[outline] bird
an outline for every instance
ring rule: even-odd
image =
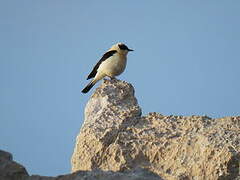
[[[127,56],[128,52],[133,51],[135,51],[133,49],[129,49],[124,43],[117,43],[112,46],[102,57],[94,67],[90,74],[88,75],[87,80],[90,79],[92,79],[87,85],[81,92],[83,93],[87,93],[96,83],[105,77],[108,77],[112,79],[115,79],[115,76],[117,76],[121,74],[125,69],[127,61]]]

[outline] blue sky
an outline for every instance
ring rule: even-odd
[[[167,115],[207,115],[211,117],[235,116],[240,114],[240,85],[239,81],[240,73],[239,69],[240,65],[240,25],[239,21],[240,13],[240,1],[235,0],[221,1],[216,0],[208,1],[181,1],[177,0],[161,1],[115,1],[43,0],[39,1],[21,0],[4,1],[0,2],[0,100],[0,149],[12,152],[15,160],[23,164],[30,174],[49,175],[53,176],[70,172],[70,161],[76,138],[84,118],[83,112],[86,103],[93,91],[99,83],[86,96],[79,91],[88,83],[85,79],[95,64],[109,47],[117,42],[123,42],[136,51],[129,53],[127,67],[124,73],[117,78],[132,83],[135,88],[136,96],[144,114],[155,111]]]

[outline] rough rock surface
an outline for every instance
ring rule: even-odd
[[[141,116],[141,110],[134,95],[134,90],[132,86],[125,82],[117,80],[105,80],[100,87],[96,89],[87,104],[85,110],[85,121],[76,140],[76,144],[72,158],[72,171],[75,172],[79,170],[91,171],[97,169],[108,171],[124,172],[138,168],[144,168],[158,175],[167,180],[186,180],[190,179],[197,180],[228,180],[240,179],[239,171],[240,153],[240,117],[229,117],[214,119],[204,116],[191,116],[187,117],[181,116],[165,116],[158,113],[150,113],[145,116]]]
[[[28,178],[28,174],[27,172],[23,166],[19,164],[14,161],[13,160],[12,155],[10,153],[0,150],[0,180],[24,180],[27,176]]]
[[[139,171],[131,171],[123,173],[119,172],[105,171],[96,170],[92,171],[79,171],[71,174],[58,176],[59,177],[47,177],[35,175],[31,176],[25,179],[27,180],[163,180],[156,175],[148,171],[141,169],[137,170]]]
[[[137,169],[122,173],[123,172],[101,171],[102,170],[86,171],[78,171],[74,173],[65,175],[61,175],[56,177],[50,177],[35,175],[29,176],[27,172],[23,166],[13,161],[12,155],[10,153],[0,150],[0,180],[161,180],[158,175],[143,169]]]

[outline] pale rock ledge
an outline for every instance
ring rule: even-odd
[[[181,116],[165,116],[158,113],[150,113],[145,116],[141,116],[141,110],[134,95],[134,89],[131,84],[118,80],[105,80],[95,91],[88,102],[85,109],[85,119],[79,134],[77,137],[74,152],[72,156],[72,173],[80,170],[89,171],[98,169],[104,171],[124,172],[128,170],[132,170],[141,168],[152,172],[167,180],[209,180],[240,179],[239,173],[240,151],[240,117],[229,117],[214,119],[204,116],[191,116],[187,117]]]
[[[50,177],[35,175],[29,175],[25,168],[21,165],[14,161],[11,154],[0,150],[0,180],[164,180],[240,180],[239,170],[240,156],[240,117],[228,117],[217,119],[212,119],[206,116],[191,116],[187,117],[179,116],[164,116],[158,113],[150,113],[146,116],[141,116],[141,110],[134,95],[134,90],[132,86],[125,82],[117,80],[105,80],[102,84],[94,93],[88,102],[85,111],[85,120],[83,125],[77,138],[72,160],[72,169],[73,173],[54,177]]]

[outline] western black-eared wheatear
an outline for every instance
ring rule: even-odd
[[[127,61],[127,55],[129,51],[133,51],[133,50],[128,48],[125,44],[121,43],[116,43],[118,44],[113,45],[102,57],[99,61],[94,67],[91,73],[88,75],[87,80],[93,78],[89,84],[82,90],[82,93],[86,93],[100,80],[107,76],[113,79],[117,76],[121,74],[125,69]]]

